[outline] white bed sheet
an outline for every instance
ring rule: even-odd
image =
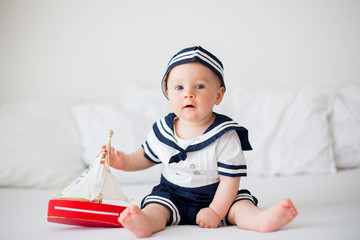
[[[164,231],[154,234],[151,238],[158,239],[226,239],[238,238],[246,239],[360,239],[360,169],[339,172],[333,175],[284,177],[264,178],[254,178],[250,176],[242,179],[241,185],[248,188],[259,200],[259,207],[266,207],[284,198],[290,197],[297,207],[299,215],[294,221],[280,231],[264,234],[251,231],[241,230],[234,226],[212,229],[202,229],[196,226],[177,226],[167,227]],[[21,189],[1,188],[0,193],[0,239],[64,239],[68,240],[75,239],[134,239],[135,237],[124,228],[92,228],[71,226],[51,223],[46,221],[48,201],[58,189],[43,190],[33,189]],[[145,184],[141,185],[129,185],[123,186],[123,190],[136,199],[134,203],[138,204],[141,200],[151,189],[154,184]]]

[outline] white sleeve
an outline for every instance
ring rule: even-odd
[[[141,145],[144,150],[144,155],[147,159],[156,164],[162,163],[161,162],[159,158],[156,154],[154,150],[154,147],[155,149],[158,141],[153,130],[151,130],[148,135],[148,137],[146,141]]]
[[[246,176],[247,172],[246,160],[243,153],[240,140],[235,130],[230,130],[222,136],[219,140],[216,152],[218,159],[218,174],[221,175],[233,177]]]

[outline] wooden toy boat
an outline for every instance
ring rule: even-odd
[[[109,139],[107,147],[98,157],[95,162],[76,179],[71,184],[55,195],[55,197],[49,201],[48,208],[48,222],[73,225],[93,227],[123,227],[118,221],[120,214],[126,207],[120,205],[104,204],[102,200],[114,200],[125,201],[131,205],[130,200],[122,191],[119,184],[116,179],[112,174],[109,167],[109,152],[111,148],[111,138],[113,134],[113,130],[109,130]],[[102,173],[100,186],[97,191],[98,175],[102,167]]]

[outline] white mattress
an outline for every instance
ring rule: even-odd
[[[250,176],[242,179],[241,185],[249,189],[259,200],[259,207],[266,207],[284,198],[290,197],[297,207],[299,215],[294,221],[280,231],[262,234],[256,232],[241,230],[234,226],[212,229],[202,229],[196,226],[177,226],[167,227],[164,231],[154,234],[152,238],[159,239],[229,239],[233,237],[244,239],[340,239],[360,239],[360,169],[339,172],[333,175],[262,178],[254,178]],[[75,239],[134,239],[133,235],[123,228],[90,228],[48,223],[46,219],[48,201],[58,189],[44,190],[2,188],[0,192],[0,239],[64,239],[68,240]],[[153,184],[121,186],[126,193],[134,198],[137,205],[141,200],[151,189]]]

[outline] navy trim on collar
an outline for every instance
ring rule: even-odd
[[[175,155],[170,158],[169,163],[178,162],[187,159],[187,152],[191,152],[200,150],[204,148],[215,141],[228,131],[231,130],[235,130],[237,133],[240,140],[241,144],[243,150],[253,150],[248,139],[248,133],[247,129],[241,126],[235,122],[230,118],[224,115],[214,113],[215,119],[213,123],[207,129],[202,136],[203,138],[206,134],[210,136],[207,136],[204,141],[196,142],[185,149],[181,148],[178,144],[174,136],[174,121],[176,116],[173,112],[164,117],[153,125],[153,130],[155,134],[159,141],[179,151],[179,153]]]

